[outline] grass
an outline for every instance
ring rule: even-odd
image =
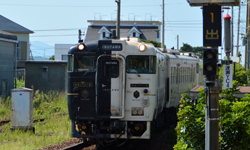
[[[35,91],[33,98],[33,119],[40,119],[45,118],[45,121],[41,122],[33,123],[33,127],[35,127],[35,134],[31,131],[26,132],[21,130],[10,131],[11,122],[0,127],[0,149],[3,150],[7,149],[16,150],[23,150],[38,149],[42,147],[51,145],[56,144],[60,142],[72,139],[70,135],[71,127],[71,123],[68,114],[67,103],[65,93],[51,92],[46,93]],[[11,98],[9,97],[5,99],[0,99],[0,119],[11,118]]]

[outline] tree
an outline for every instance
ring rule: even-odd
[[[180,48],[180,52],[193,52],[193,47],[190,45],[186,43],[183,43],[183,46]]]
[[[49,60],[55,60],[55,55],[52,55]]]
[[[156,47],[161,47],[161,43],[156,41],[148,40],[140,39],[141,41],[147,43],[151,43]]]
[[[193,53],[201,58],[203,58],[203,47],[193,47],[190,45],[186,43],[183,43],[183,45],[180,49],[180,52],[193,52]]]

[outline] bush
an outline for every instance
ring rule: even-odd
[[[230,89],[224,89],[221,95],[224,98],[219,101],[220,116],[221,118],[219,122],[220,128],[219,134],[220,138],[220,146],[222,150],[234,149],[238,150],[245,149],[250,149],[250,113],[250,95],[247,94],[240,102],[234,95],[239,91],[235,89],[239,84],[239,82],[233,82],[234,88]],[[190,149],[190,150],[205,149],[205,113],[206,109],[205,94],[202,89],[199,96],[200,97],[197,101],[197,105],[187,94],[182,95],[181,104],[179,109],[178,116],[179,121],[176,128],[177,134],[177,144],[173,147],[177,150]]]
[[[23,78],[24,77],[21,78],[16,80],[17,84],[16,85],[17,87],[16,88],[26,87],[25,86],[25,82]],[[15,80],[15,78],[13,79]],[[14,81],[14,82],[15,82],[16,81]]]
[[[177,116],[178,114],[178,120],[179,120],[176,128],[177,134],[177,144],[173,147],[178,150],[189,149],[196,149],[194,150],[203,149],[205,146],[204,140],[205,136],[205,123],[204,125],[205,119],[205,100],[204,93],[200,93],[200,97],[197,101],[197,103],[191,99],[189,95],[187,94],[182,95],[181,101],[180,102],[181,104]]]

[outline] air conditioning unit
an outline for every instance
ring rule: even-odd
[[[187,0],[187,1],[190,5],[191,6],[205,6],[209,4],[213,4],[225,6],[235,6],[239,5],[240,1],[241,0]]]

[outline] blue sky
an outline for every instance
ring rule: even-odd
[[[30,36],[30,41],[40,41],[53,46],[55,44],[73,44],[77,42],[78,38],[78,28],[86,32],[88,24],[87,20],[101,19],[99,18],[110,20],[116,18],[116,13],[117,5],[114,0],[44,0],[40,1],[36,0],[9,0],[0,2],[0,14],[21,25],[35,32],[35,33]],[[183,43],[187,43],[193,46],[202,46],[203,42],[202,37],[202,9],[199,7],[192,7],[184,0],[165,0],[165,21],[166,25],[165,30],[165,43],[168,48],[177,47],[177,35],[179,35],[179,47],[181,47]],[[162,0],[121,0],[121,18],[125,20],[131,20],[134,18],[142,20],[153,20],[162,21]],[[235,7],[235,12],[234,16],[235,20],[235,33],[236,33],[238,11],[238,7]],[[243,10],[241,15],[242,23],[245,23],[245,10]],[[222,15],[223,17],[228,12],[231,16],[231,10],[226,10]],[[244,32],[245,24],[241,24],[241,32]],[[241,47],[241,51],[243,52],[244,47]],[[237,36],[235,34],[235,43]]]

